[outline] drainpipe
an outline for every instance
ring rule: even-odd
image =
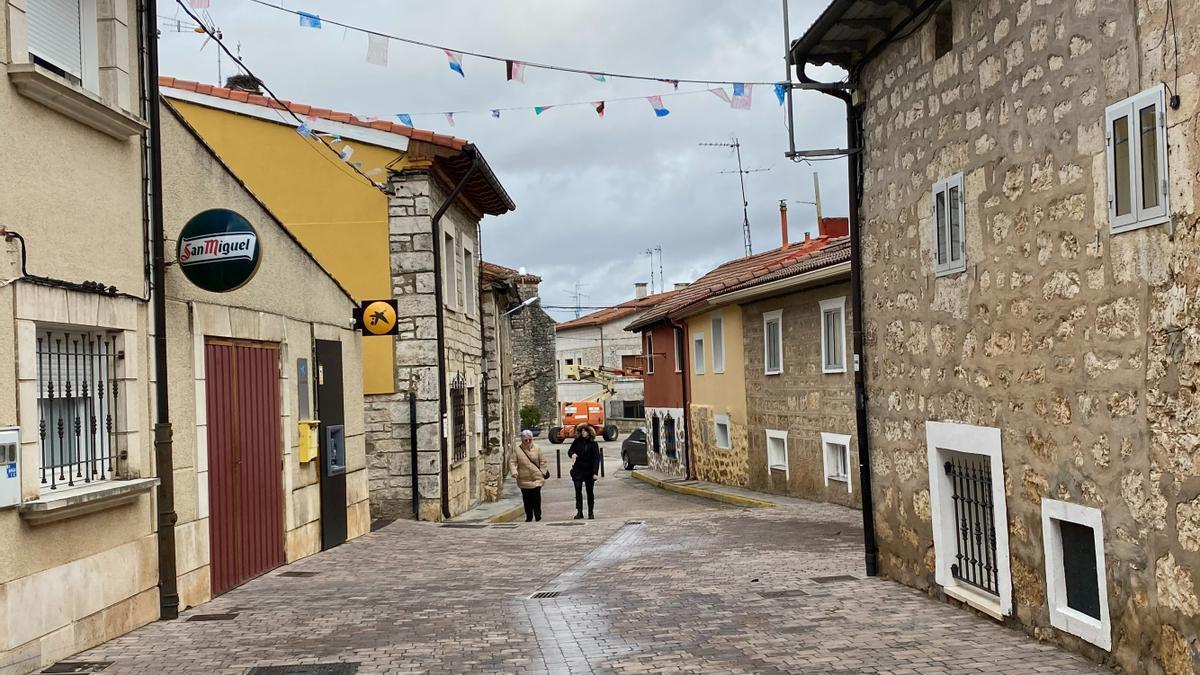
[[[433,238],[432,251],[434,259],[434,275],[436,336],[437,342],[437,363],[439,387],[439,423],[441,506],[442,517],[447,520],[451,517],[448,493],[449,485],[449,458],[446,431],[447,406],[446,401],[447,384],[443,292],[442,253],[441,249],[442,235],[440,228],[441,219],[465,187],[466,183],[478,169],[480,162],[480,154],[474,145],[469,144],[463,149],[471,154],[471,165],[432,217],[431,226]],[[434,178],[430,172],[430,184],[432,188]],[[417,469],[415,464],[412,469],[415,474]]]
[[[871,465],[868,424],[868,396],[865,385],[866,377],[866,361],[864,348],[863,289],[859,207],[861,200],[862,158],[861,107],[855,105],[852,94],[843,90],[820,90],[824,93],[842,100],[846,106],[848,162],[848,214],[851,250],[851,284],[852,338],[854,354],[854,377],[857,443],[861,492],[865,563],[866,575],[877,576],[877,552],[873,505]],[[804,72],[804,58],[796,61],[797,77],[802,82],[809,83],[813,82]]]
[[[156,0],[145,0],[140,18],[146,52],[145,74],[147,97],[148,142],[150,146],[151,194],[152,299],[154,334],[156,423],[154,429],[156,471],[159,482],[157,490],[157,528],[160,604],[160,618],[170,620],[178,617],[178,605],[175,534],[176,515],[174,507],[173,454],[172,431],[169,411],[166,302],[165,297],[165,240],[162,189],[162,166]]]

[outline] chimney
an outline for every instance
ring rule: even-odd
[[[635,299],[641,299],[647,297],[648,293],[647,289],[649,284],[645,282],[639,282],[635,284]]]
[[[786,200],[781,199],[779,203],[780,213],[781,237],[781,249],[786,250],[789,246],[789,238],[787,216],[787,209]]]
[[[690,284],[686,282],[675,282],[674,285],[674,290],[680,290],[689,286]]]
[[[818,232],[820,237],[841,237],[848,236],[849,232],[849,220],[845,217],[825,217],[818,220]]]

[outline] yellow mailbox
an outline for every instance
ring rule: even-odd
[[[320,422],[317,420],[300,420],[298,425],[299,427],[299,448],[298,455],[300,463],[306,463],[317,459],[319,451],[318,432]]]

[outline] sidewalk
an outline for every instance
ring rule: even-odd
[[[703,481],[689,480],[647,468],[631,471],[632,477],[661,489],[704,498],[746,508],[769,508],[777,506],[803,504],[804,500],[783,496],[767,494],[733,486],[729,486]]]
[[[523,515],[523,509],[522,496],[514,478],[506,476],[502,487],[501,498],[494,502],[485,502],[453,518],[449,522],[470,523],[502,523],[511,521]]]

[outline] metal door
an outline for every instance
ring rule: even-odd
[[[319,434],[321,518],[322,549],[326,550],[338,546],[347,539],[347,526],[346,452],[344,426],[344,398],[341,343],[337,341],[316,340],[317,384],[317,414],[320,421]]]
[[[284,563],[282,463],[278,347],[271,343],[213,340],[205,344],[207,429],[209,466],[209,508],[212,595],[217,596]]]

